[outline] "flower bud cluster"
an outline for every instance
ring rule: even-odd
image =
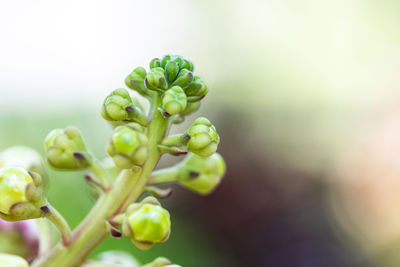
[[[147,72],[141,67],[136,68],[126,77],[125,82],[127,86],[145,96],[149,96],[154,93],[159,94],[162,98],[162,107],[165,114],[185,116],[198,109],[199,105],[191,105],[191,103],[196,103],[200,100],[207,94],[208,90],[207,86],[200,77],[193,74],[194,66],[190,61],[178,55],[166,55],[160,59],[155,57],[150,63],[150,70]]]
[[[131,238],[134,245],[140,249],[144,250],[148,249],[156,243],[163,243],[169,238],[171,225],[169,212],[165,209],[161,207],[161,205],[157,199],[153,197],[147,197],[142,202],[131,204],[127,210],[125,219],[122,226],[122,230],[124,235]]]

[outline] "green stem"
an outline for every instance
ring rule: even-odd
[[[55,266],[60,267],[79,266],[89,255],[108,235],[106,223],[114,216],[125,211],[126,207],[140,196],[144,190],[149,176],[157,164],[161,154],[157,146],[161,141],[165,134],[169,122],[157,109],[161,102],[159,95],[153,105],[152,111],[153,117],[148,129],[149,147],[149,153],[146,161],[141,169],[138,167],[132,170],[123,170],[111,188],[100,197],[95,205],[85,219],[72,234],[72,240],[70,245],[66,247],[59,244],[54,248],[49,253],[38,259],[30,266],[34,267],[53,267]]]
[[[49,208],[49,212],[45,214],[45,218],[46,218],[53,223],[60,233],[63,245],[68,246],[71,242],[71,232],[70,228],[68,224],[62,215],[53,207],[49,204],[46,206]]]
[[[90,169],[97,178],[98,178],[105,189],[109,188],[111,183],[111,179],[110,178],[106,172],[102,167],[97,159],[95,159],[91,162],[90,167]]]
[[[175,134],[177,135],[172,135],[165,138],[163,140],[161,143],[162,145],[169,146],[183,146],[184,144],[184,138],[182,138],[186,135],[179,134]]]
[[[153,171],[148,181],[148,184],[158,184],[162,183],[173,182],[177,180],[178,174],[178,168],[175,166],[171,167]]]

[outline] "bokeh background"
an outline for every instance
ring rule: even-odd
[[[260,266],[283,267],[400,266],[400,54],[400,2],[393,0],[328,0],[324,1],[310,0],[185,1],[181,0],[160,1],[80,1],[21,0],[0,2],[0,149],[19,144],[34,147],[43,154],[42,141],[51,129],[73,124],[81,129],[90,147],[100,158],[105,156],[104,146],[112,130],[99,114],[100,106],[105,96],[113,89],[124,86],[124,77],[136,66],[147,66],[151,58],[170,53],[180,54],[194,61],[196,71],[209,84],[210,92],[203,102],[202,108],[175,131],[182,131],[196,116],[203,115],[214,121],[222,139],[220,149],[227,161],[228,172],[220,187],[210,196],[202,197],[174,186],[174,194],[162,203],[171,211],[173,226],[170,240],[145,252],[138,251],[128,240],[108,240],[94,254],[110,249],[120,249],[130,252],[143,264],[161,254],[186,267]],[[93,204],[82,177],[84,173],[71,173],[49,170],[52,177],[48,197],[64,215],[73,227],[77,225]],[[167,158],[159,164],[164,167],[175,159]]]

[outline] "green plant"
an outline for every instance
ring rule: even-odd
[[[180,56],[167,55],[160,59],[152,59],[148,73],[142,66],[135,69],[125,78],[125,84],[150,102],[150,109],[147,115],[136,97],[132,97],[127,89],[119,88],[107,96],[102,106],[101,115],[115,128],[106,150],[113,163],[112,167],[106,166],[89,151],[80,132],[76,127],[70,126],[64,129],[56,129],[49,133],[44,143],[48,165],[56,169],[73,171],[85,169],[89,171],[85,177],[88,184],[96,193],[97,202],[82,223],[72,232],[63,217],[47,201],[44,190],[47,178],[38,155],[27,148],[12,148],[3,152],[0,157],[0,218],[9,221],[16,221],[37,218],[47,218],[56,226],[61,235],[61,241],[52,248],[35,259],[30,266],[124,266],[122,265],[104,265],[100,262],[86,262],[87,258],[94,249],[109,236],[116,237],[127,236],[136,247],[143,250],[148,249],[155,244],[164,242],[169,238],[171,222],[170,215],[157,199],[168,196],[169,191],[158,188],[157,183],[177,182],[184,187],[200,194],[207,194],[213,191],[224,175],[226,167],[223,159],[216,151],[220,139],[215,128],[207,118],[198,118],[183,134],[167,136],[172,124],[181,123],[190,114],[197,110],[208,89],[201,79],[193,74],[193,64]],[[154,170],[162,154],[187,155],[182,162],[166,169]],[[162,257],[144,266],[179,266]],[[12,265],[12,261],[21,262],[13,257],[0,254],[0,262],[9,260],[8,266],[26,266],[24,265]],[[137,202],[141,195],[146,192],[154,195]]]

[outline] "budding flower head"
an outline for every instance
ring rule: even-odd
[[[127,90],[122,88],[120,88],[115,90],[109,95],[105,99],[103,104],[101,113],[103,118],[109,121],[129,121],[136,122],[144,126],[148,125],[147,124],[147,120],[143,114],[139,107],[134,104]]]
[[[79,130],[79,129],[73,126],[70,126],[64,129],[56,129],[50,132],[47,136],[44,144],[48,163],[53,167],[57,169],[72,170],[85,169],[90,165],[90,161],[91,157],[87,150],[86,146]]]
[[[29,266],[26,260],[21,257],[14,255],[4,253],[0,253],[0,266],[9,267],[29,267]]]
[[[207,158],[202,157],[191,153],[185,159],[179,166],[178,182],[183,186],[195,192],[202,194],[208,194],[212,192],[220,182],[225,174],[226,170],[226,166],[225,162],[223,158],[220,154],[216,153]]]
[[[144,80],[146,76],[146,70],[142,67],[136,67],[125,79],[125,84],[131,89],[135,90],[140,93],[140,94],[145,95],[147,90],[144,83]]]
[[[148,89],[151,90],[161,93],[163,93],[167,88],[167,82],[165,78],[165,76],[164,69],[160,67],[156,67],[156,68],[149,69],[151,70],[147,73],[145,80],[145,84]]]
[[[200,156],[207,157],[215,153],[217,149],[220,139],[218,134],[215,128],[208,119],[204,118],[205,117],[201,117],[197,119],[185,133],[190,139],[188,140],[186,145],[188,150]]]
[[[165,242],[169,237],[171,225],[169,212],[165,209],[161,207],[161,205],[155,197],[147,197],[140,203],[136,203],[132,204],[128,207],[125,220],[122,228],[124,235],[130,237],[135,246],[143,250],[150,248],[153,244]]]
[[[154,260],[154,261],[143,266],[144,267],[180,267],[182,266],[174,264],[168,259],[163,257],[159,257]]]
[[[39,174],[30,172],[30,173],[23,169],[18,167],[8,167],[0,169],[0,211],[3,215],[3,219],[11,221],[28,219],[41,217],[40,207],[46,203],[46,202],[42,188],[42,181]]]
[[[132,168],[133,166],[142,164],[145,160],[147,156],[148,152],[147,144],[148,140],[146,136],[138,131],[132,129],[132,128],[124,126],[118,126],[114,131],[114,133],[107,147],[107,152],[110,157],[112,157],[116,166],[121,169]]]
[[[46,174],[42,159],[39,153],[35,150],[29,147],[21,146],[15,146],[6,149],[0,153],[0,168],[7,167],[19,167],[31,172],[36,172],[41,176],[43,180],[47,180],[47,174]]]
[[[177,86],[173,86],[173,87],[169,89],[165,92],[163,97],[162,100],[163,109],[171,115],[175,115],[181,113],[186,108],[187,100],[185,93],[181,87]]]

